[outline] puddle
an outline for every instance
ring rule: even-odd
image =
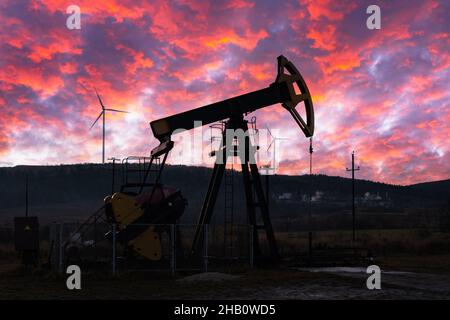
[[[337,273],[339,274],[344,273],[361,274],[366,274],[366,268],[362,267],[321,267],[317,268],[296,268],[296,270],[301,271],[309,272],[313,272],[318,273],[316,272],[331,273]],[[411,275],[415,274],[415,273],[403,271],[387,271],[381,270],[382,275],[383,274],[402,275]]]
[[[216,272],[205,272],[207,273],[202,273],[196,274],[179,279],[176,281],[184,282],[205,281],[226,281],[235,280],[239,278],[240,278],[240,276]]]

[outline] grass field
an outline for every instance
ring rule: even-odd
[[[372,291],[365,288],[365,278],[345,277],[333,274],[305,272],[287,269],[269,270],[257,270],[242,272],[237,279],[222,281],[182,281],[187,274],[178,274],[176,278],[172,278],[165,273],[161,274],[150,272],[123,273],[113,278],[107,273],[86,273],[82,275],[82,290],[68,290],[65,284],[66,277],[52,273],[48,274],[36,271],[32,272],[26,271],[16,265],[8,271],[4,270],[0,279],[0,299],[450,299],[450,287],[445,291],[436,291],[434,283],[428,281],[425,287],[420,287],[415,277],[411,276],[405,281],[398,283],[382,282],[382,290]],[[437,281],[430,277],[430,281]]]
[[[102,272],[82,272],[82,290],[69,291],[66,287],[66,275],[39,269],[27,269],[19,264],[18,257],[11,244],[0,244],[0,299],[171,299],[175,298],[188,299],[330,299],[450,299],[450,236],[444,233],[421,230],[369,230],[358,232],[358,245],[372,249],[376,259],[374,263],[378,264],[383,271],[405,271],[413,273],[400,279],[392,279],[392,275],[386,276],[390,281],[383,284],[383,289],[378,292],[366,290],[364,278],[342,276],[338,274],[315,273],[300,271],[282,264],[279,268],[267,270],[257,269],[252,270],[245,266],[233,270],[239,277],[234,280],[218,281],[198,281],[186,282],[181,280],[191,274],[179,271],[173,279],[168,272],[121,272],[113,278],[109,270]],[[295,254],[307,250],[307,233],[278,233],[277,238],[283,255]],[[348,246],[351,233],[346,231],[323,231],[314,233],[314,246]],[[442,277],[448,280],[449,288],[438,291],[432,290],[439,285],[442,287]]]
[[[445,233],[423,229],[389,229],[385,230],[358,230],[356,236],[357,240],[355,246],[367,248],[374,252],[374,256],[385,256],[403,254],[402,253],[420,255],[450,253],[450,233]],[[313,233],[313,246],[326,247],[350,247],[352,244],[352,231],[317,231]],[[308,233],[304,232],[300,233],[296,232],[290,233],[277,233],[277,240],[281,252],[286,255],[294,254],[300,251],[306,251],[308,247]]]

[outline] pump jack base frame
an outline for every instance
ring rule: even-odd
[[[279,256],[273,229],[270,218],[266,198],[264,193],[258,168],[254,160],[255,147],[252,146],[248,134],[245,134],[242,142],[246,145],[239,150],[245,150],[245,155],[240,154],[242,174],[244,186],[246,202],[246,209],[249,223],[253,229],[253,254],[256,262],[270,258],[270,262],[279,262]],[[237,156],[235,146],[227,146],[227,140],[225,132],[230,128],[234,133],[237,130],[246,133],[248,132],[248,123],[244,119],[242,114],[231,117],[226,123],[225,130],[222,139],[220,151],[216,153],[216,161],[198,222],[194,237],[192,248],[192,252],[193,256],[201,254],[203,235],[204,230],[203,226],[210,223],[224,173],[226,168],[227,158],[230,156]],[[259,239],[259,231],[264,230],[268,244],[269,252],[269,257],[264,256],[261,250]],[[257,218],[257,208],[260,209],[260,219]],[[222,157],[217,154],[222,152]]]

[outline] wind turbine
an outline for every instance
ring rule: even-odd
[[[98,120],[99,120],[101,116],[103,121],[103,125],[102,152],[102,162],[104,165],[105,161],[105,125],[106,127],[105,119],[106,111],[117,112],[124,113],[128,113],[130,112],[114,109],[106,108],[103,103],[97,91],[97,89],[95,89],[95,91],[102,109],[102,110],[99,115],[91,126],[90,129],[95,125]]]
[[[267,149],[268,153],[273,144],[273,161],[272,166],[268,164],[261,166],[262,173],[263,172],[265,172],[266,180],[266,198],[267,206],[269,206],[270,195],[269,194],[269,176],[271,171],[273,173],[271,174],[276,174],[276,168],[277,170],[276,161],[276,144],[277,140],[289,140],[286,138],[280,138],[273,136],[273,135],[268,127],[266,126],[267,129],[269,133],[272,138],[272,140]]]
[[[272,133],[268,127],[266,127],[269,133],[272,138],[272,140],[267,149],[267,151],[268,153],[270,149],[273,144],[273,153],[272,151],[273,157],[273,167],[269,169],[273,169],[274,174],[275,174],[277,169],[276,156],[276,148],[277,140],[290,140],[287,138],[283,138],[275,137]]]

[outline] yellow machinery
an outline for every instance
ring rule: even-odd
[[[182,197],[180,192],[172,188],[164,186],[159,186],[148,192],[143,192],[137,195],[130,195],[123,192],[119,192],[105,198],[105,209],[107,217],[109,221],[116,224],[116,230],[119,243],[125,245],[127,249],[137,255],[153,261],[159,261],[162,257],[162,251],[160,235],[161,231],[167,231],[167,225],[175,223],[182,214],[186,205],[186,200]]]

